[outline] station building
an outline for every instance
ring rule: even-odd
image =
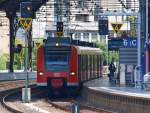
[[[103,11],[101,12],[109,11],[113,13],[113,12],[118,11],[127,11],[121,3],[117,0],[113,0],[113,2],[108,0],[92,0],[86,1],[83,3],[76,0],[70,2],[70,7],[67,6],[65,2],[62,6],[63,7],[62,16],[62,20],[64,23],[64,36],[68,36],[78,40],[92,42],[102,42],[107,43],[108,36],[106,35],[99,35],[98,30],[98,23],[99,17],[98,12]],[[42,26],[46,23],[45,30],[44,32],[46,37],[55,37],[56,35],[56,26],[57,16],[55,16],[57,13],[56,9],[55,9],[53,4],[54,2],[53,0],[49,0],[46,5],[41,7],[39,11],[38,11],[36,15],[37,17],[35,21],[35,27],[33,26],[35,28],[41,31]],[[110,34],[108,35],[111,37],[118,37],[117,35],[113,33],[113,29],[111,25],[111,23],[119,22],[117,23],[123,23],[123,25],[121,29],[119,30],[124,31],[130,31],[130,24],[128,20],[126,20],[126,17],[116,16],[110,16],[109,18],[108,16]],[[133,4],[138,2],[136,1],[131,2],[131,3],[129,6],[125,1],[123,2],[129,10],[130,11],[132,10],[130,9],[139,10],[135,7],[132,7],[135,5]],[[33,37],[38,36],[33,34]],[[69,14],[65,13],[63,12],[69,12]],[[39,28],[36,27],[39,25]],[[112,3],[114,2],[115,4]]]
[[[83,0],[77,0],[71,1],[69,7],[66,5],[68,0],[64,0],[67,2],[64,2],[63,7],[63,11],[62,16],[63,16],[62,20],[64,23],[64,36],[72,36],[73,39],[81,40],[91,42],[98,42],[96,41],[107,43],[108,36],[100,36],[98,32],[98,15],[97,15],[99,11],[122,11],[126,11],[125,7],[124,9],[124,4],[128,9],[129,11],[134,10],[138,10],[137,6],[138,2],[138,0],[123,0],[122,4],[121,5],[121,1],[115,0],[89,0],[85,1],[82,3]],[[43,38],[49,36],[56,36],[56,23],[57,19],[55,15],[58,13],[54,7],[54,0],[49,0],[46,4],[41,7],[36,13],[36,19],[33,20],[32,28],[33,26],[32,33],[33,39],[36,38]],[[9,21],[6,16],[5,12],[0,12],[0,33],[1,31],[0,38],[0,54],[6,53],[9,54]],[[114,22],[121,22],[127,17],[121,18],[123,17],[117,17],[113,16],[108,18],[109,22],[109,28],[110,32],[109,36],[112,36],[117,37],[113,32],[112,28],[110,24]],[[125,22],[122,28],[121,27],[121,31],[126,30],[128,31],[132,28],[130,24],[131,23]],[[17,33],[16,39],[17,38],[22,38],[23,35],[19,35],[23,33],[21,32],[22,33]],[[126,3],[130,1],[130,5]],[[17,31],[20,32],[21,30]]]

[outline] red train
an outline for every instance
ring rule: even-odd
[[[80,88],[83,82],[96,78],[100,77],[101,75],[102,68],[101,67],[102,59],[101,55],[102,51],[98,48],[94,47],[88,47],[94,45],[91,43],[76,41],[72,41],[68,38],[50,38],[45,41],[45,43],[40,47],[39,47],[37,55],[37,85],[40,86],[45,86],[49,88],[49,90],[61,90],[68,89],[66,90],[76,89]],[[82,45],[88,45],[86,46],[80,46]]]

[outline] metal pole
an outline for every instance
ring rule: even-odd
[[[9,15],[9,22],[10,26],[9,24],[10,30],[10,57],[9,70],[10,72],[14,72],[13,64],[14,62],[14,54],[13,50],[14,44],[14,30],[13,26],[14,22],[14,15]]]
[[[148,44],[148,0],[146,0],[146,44]],[[146,73],[150,72],[149,71],[149,58],[148,55],[149,57],[148,53],[148,49],[146,49]]]
[[[141,32],[140,34],[141,28],[141,24],[140,26],[141,22],[141,16],[139,12],[138,19],[138,40],[137,38],[138,45],[138,49],[137,47],[138,51],[137,49],[138,53],[138,64],[137,62],[138,66],[141,66]]]
[[[26,75],[25,86],[25,97],[24,102],[28,102],[28,38],[27,40],[28,36],[27,38],[27,32],[24,34],[26,34],[25,37],[25,71]]]
[[[138,19],[138,37],[137,41],[138,45],[137,44],[138,48],[137,46],[138,51],[137,49],[138,55],[138,66],[139,70],[138,68],[138,74],[137,72],[138,76],[138,80],[136,81],[139,83],[137,83],[140,87],[142,90],[142,81],[143,77],[142,79],[141,66],[141,15],[139,12]]]
[[[57,6],[55,8],[55,12],[57,16],[57,22],[62,22],[62,9],[63,1],[61,0],[56,0],[56,1]]]

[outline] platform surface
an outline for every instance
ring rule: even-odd
[[[84,85],[93,90],[104,92],[106,92],[114,94],[122,95],[127,96],[138,97],[142,98],[146,98],[150,99],[150,91],[146,91],[142,89],[138,88],[130,87],[122,87],[115,85],[110,84],[108,77],[102,77],[104,78],[100,78],[86,82]]]
[[[27,74],[26,72],[15,72],[11,73],[7,72],[0,72],[0,81],[4,81],[13,80],[22,80],[26,78]],[[30,79],[36,79],[36,72],[28,72],[29,78]]]

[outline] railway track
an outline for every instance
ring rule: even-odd
[[[21,92],[21,88],[24,87],[24,80],[19,80],[15,81],[1,81],[0,84],[0,108],[2,113],[8,113],[15,112],[13,111],[8,108],[7,107],[7,106],[4,101],[7,96],[15,92],[18,92],[20,90]],[[35,84],[35,82],[36,81],[32,80],[30,81],[29,82],[30,86],[31,85]],[[17,113],[16,111],[15,113]]]
[[[64,98],[50,99],[50,100],[44,97],[45,98],[41,98],[45,101],[40,102],[44,105],[38,105],[38,103],[34,103],[34,105],[35,105],[39,108],[41,106],[48,106],[49,113],[70,113],[72,106],[72,105],[76,104],[80,106],[80,113],[113,113],[115,112],[108,111],[101,109],[100,109],[86,105],[85,103],[81,103],[81,102],[75,99],[69,98]],[[12,95],[18,95],[20,91],[22,90],[17,90],[15,91],[14,91],[4,96],[3,101],[3,105],[10,111],[14,113],[31,113],[31,112],[29,109],[28,111],[24,109],[17,109],[13,107],[13,106],[9,104],[8,100],[10,99],[8,98],[12,98],[16,97]],[[36,102],[37,101],[41,99],[37,98],[37,97],[41,95],[40,92],[42,91],[40,90],[36,87],[32,87],[32,95],[33,93],[32,97],[35,98],[36,97]],[[34,112],[39,113],[41,112],[37,111],[31,111],[34,113]],[[32,104],[29,103],[29,106],[33,104],[31,101]],[[16,105],[18,104],[14,105],[14,106],[18,106]],[[53,111],[55,112],[50,112]],[[18,97],[20,96],[16,96]],[[35,100],[35,99],[32,99],[34,100]],[[42,109],[44,109],[43,107]]]
[[[50,100],[46,99],[45,101],[52,105],[53,106],[59,109],[63,110],[67,112],[70,112],[72,108],[72,106],[76,105],[79,106],[80,112],[81,113],[114,113],[116,112],[109,111],[102,109],[90,106],[84,103],[82,103],[79,101],[75,99],[56,99]]]

